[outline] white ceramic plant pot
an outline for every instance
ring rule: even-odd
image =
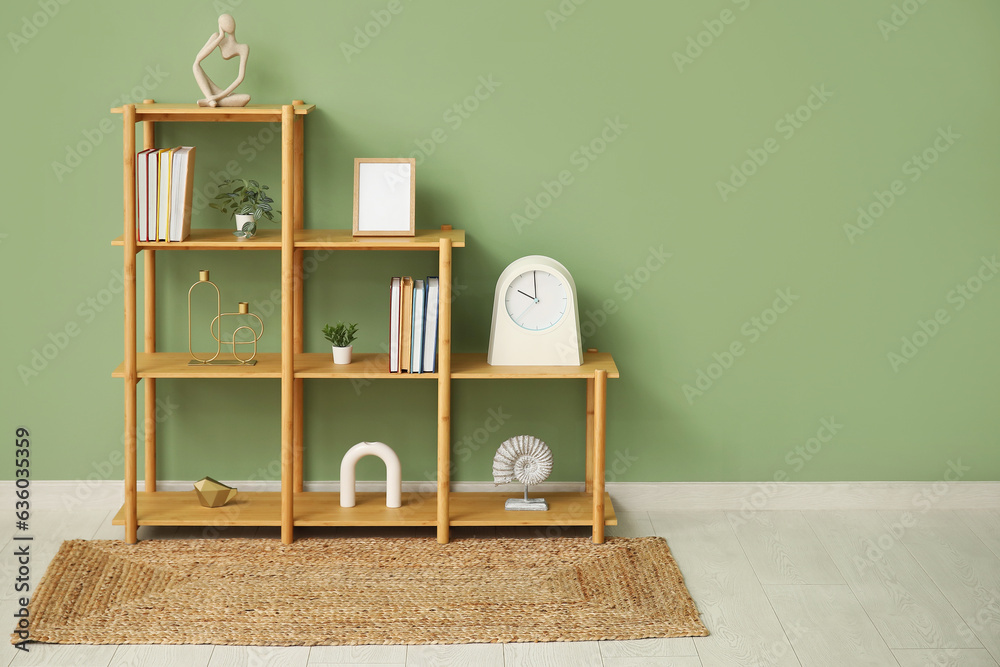
[[[353,346],[342,347],[332,346],[332,351],[334,363],[340,365],[351,364]]]
[[[242,231],[243,225],[247,222],[253,222],[255,217],[251,214],[235,214],[236,224],[236,231]]]

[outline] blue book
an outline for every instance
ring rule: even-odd
[[[422,373],[424,330],[424,318],[426,301],[425,290],[425,280],[414,280],[412,312],[412,338],[410,368],[410,373]]]
[[[440,294],[438,277],[429,276],[426,280],[426,299],[423,341],[423,358],[422,371],[431,373],[436,371],[436,358],[438,339],[438,321]]]

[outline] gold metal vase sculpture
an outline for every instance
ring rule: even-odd
[[[257,343],[263,334],[263,323],[260,317],[250,312],[248,302],[238,302],[238,311],[234,313],[221,313],[221,296],[218,286],[210,280],[208,270],[199,270],[199,280],[190,287],[188,294],[188,335],[190,360],[187,365],[256,365]],[[217,348],[215,354],[209,358],[200,358],[193,352],[192,337],[192,315],[191,304],[193,291],[200,284],[210,285],[216,292],[217,314],[211,322],[209,327],[211,335],[217,343]],[[222,318],[241,315],[255,318],[260,326],[259,332],[250,325],[244,324],[237,327],[234,331],[230,340],[222,340]],[[237,345],[252,345],[252,352],[247,358],[241,358],[238,351]],[[232,359],[218,359],[222,351],[222,345],[232,345]],[[242,331],[246,331],[253,336],[252,340],[237,341],[238,334]]]

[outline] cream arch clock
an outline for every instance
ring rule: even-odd
[[[545,256],[533,255],[520,258],[509,264],[499,277],[496,287],[490,341],[487,361],[491,365],[531,365],[580,366],[583,360],[576,288],[572,276],[560,262]]]

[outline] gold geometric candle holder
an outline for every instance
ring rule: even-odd
[[[264,329],[262,319],[254,313],[250,313],[248,302],[238,302],[238,313],[221,313],[221,296],[217,285],[210,280],[208,270],[200,270],[199,275],[199,280],[192,285],[188,294],[188,323],[189,353],[192,358],[188,363],[189,366],[200,365],[256,365],[255,357],[257,352],[257,342],[262,337]],[[217,342],[217,351],[212,357],[205,359],[199,358],[192,350],[192,324],[191,303],[193,290],[200,284],[208,284],[214,288],[217,298],[217,314],[210,324],[210,333]],[[238,326],[233,332],[231,340],[222,340],[221,332],[222,318],[229,316],[240,316],[245,315],[255,318],[260,326],[259,332],[249,325]],[[223,344],[232,346],[233,359],[218,359]],[[253,350],[249,357],[241,358],[237,350],[237,345],[253,345]],[[252,340],[238,341],[237,336],[241,331],[245,331],[254,336]]]
[[[216,508],[223,506],[235,497],[238,489],[225,485],[210,477],[206,477],[193,484],[201,506]]]

